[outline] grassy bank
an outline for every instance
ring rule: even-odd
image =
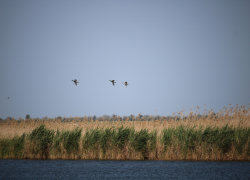
[[[184,116],[183,111],[175,113],[171,116],[142,116],[141,114],[121,117],[115,115],[111,117],[71,117],[67,118],[63,117],[41,119],[37,118],[23,120],[11,118],[13,119],[0,120],[0,158],[18,158],[41,159],[107,159],[124,160],[128,159],[135,160],[151,159],[170,160],[250,160],[250,108],[236,106],[236,107],[223,108],[220,112],[206,111],[201,115],[199,111],[199,107],[195,110]]]
[[[164,129],[159,133],[155,130],[150,132],[146,129],[142,129],[137,131],[133,128],[124,127],[114,128],[97,128],[88,130],[82,136],[82,129],[77,128],[70,131],[68,130],[56,131],[46,128],[44,124],[29,133],[11,138],[4,138],[0,140],[0,158],[10,158],[21,159],[25,158],[32,159],[95,159],[130,160],[250,160],[250,128],[235,128],[228,126],[218,127],[192,128],[181,125],[175,128],[168,128]]]

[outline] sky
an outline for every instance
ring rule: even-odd
[[[222,1],[214,0],[209,1],[189,0],[164,1],[160,0],[103,0],[87,1],[77,0],[72,1],[56,0],[37,1],[35,0],[9,1],[0,0],[0,118],[4,119],[8,117],[23,118],[28,114],[31,118],[56,117],[75,117],[112,115],[127,116],[134,114],[167,116],[184,110],[184,114],[200,107],[199,111],[210,110],[217,112],[225,107],[250,104],[250,1],[246,0],[237,1],[233,0]],[[77,86],[71,81],[76,78],[79,82]],[[117,81],[114,87],[109,80]],[[130,84],[126,88],[123,82]]]

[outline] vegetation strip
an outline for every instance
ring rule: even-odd
[[[24,133],[20,136],[16,136],[13,138],[0,138],[0,158],[4,159],[8,158],[13,159],[98,159],[103,160],[107,159],[112,160],[245,160],[250,161],[250,128],[234,127],[226,125],[222,127],[214,127],[208,126],[204,128],[200,127],[190,127],[182,125],[175,127],[166,128],[159,132],[155,130],[150,131],[143,128],[137,131],[132,127],[126,127],[94,128],[88,129],[83,135],[82,129],[78,128],[71,130],[55,130],[47,128],[43,123],[29,134]]]

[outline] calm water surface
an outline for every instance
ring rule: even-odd
[[[144,179],[198,179],[250,179],[250,162],[228,162],[182,161],[105,161],[83,160],[0,160],[0,179],[67,179]]]

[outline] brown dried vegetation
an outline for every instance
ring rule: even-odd
[[[236,104],[236,107],[225,107],[219,112],[215,113],[212,109],[201,114],[200,107],[184,116],[184,110],[173,114],[173,116],[164,117],[143,116],[140,114],[137,116],[120,117],[120,116],[94,118],[85,116],[81,118],[77,117],[46,119],[41,119],[37,118],[24,120],[9,119],[0,122],[0,150],[1,158],[60,159],[97,159],[138,160],[142,159],[177,160],[250,160],[250,108],[245,106],[238,107]]]

